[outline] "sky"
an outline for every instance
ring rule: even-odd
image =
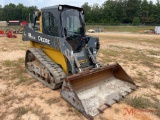
[[[5,5],[11,3],[13,3],[17,5],[19,3],[21,3],[25,6],[37,6],[39,8],[47,7],[48,6],[52,6],[60,4],[65,4],[72,5],[80,7],[86,2],[90,3],[89,4],[89,5],[93,5],[94,3],[98,3],[100,5],[104,3],[104,1],[107,1],[105,0],[0,0],[0,5],[4,6]],[[154,2],[154,3],[158,0],[149,0]]]
[[[19,3],[21,3],[25,6],[37,6],[39,8],[47,7],[48,6],[52,6],[60,4],[65,4],[72,5],[80,7],[81,6],[86,2],[88,2],[90,5],[96,3],[100,4],[100,5],[104,3],[105,0],[0,0],[0,4],[3,6],[10,3],[13,3],[17,5]]]

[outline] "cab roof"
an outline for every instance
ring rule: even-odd
[[[58,9],[59,6],[62,6],[64,8],[76,9],[80,11],[82,11],[84,9],[79,7],[67,5],[54,5],[56,6],[51,6],[43,8],[41,9],[43,10],[54,9]]]

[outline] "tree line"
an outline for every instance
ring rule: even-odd
[[[29,14],[31,14],[32,16],[33,12],[34,11],[38,8],[35,6],[33,6],[27,7],[22,4],[14,5],[16,4],[11,3],[7,5],[6,5],[2,8],[1,4],[0,7],[0,21],[4,21],[15,20],[21,20],[19,21],[25,20],[29,22]]]
[[[157,3],[153,3],[152,1],[142,0],[106,0],[101,6],[97,4],[91,5],[87,4],[89,3],[84,3],[82,6],[85,12],[85,19],[87,23],[95,23],[114,24],[131,24],[135,25],[144,24],[152,24],[150,25],[156,24],[160,24],[160,4],[159,0],[157,0]]]
[[[93,23],[112,24],[131,24],[135,25],[144,24],[160,24],[160,1],[158,0],[157,1],[156,3],[151,2],[153,1],[141,0],[107,0],[101,5],[97,4],[91,5],[90,6],[87,2],[82,5],[82,8],[84,8],[85,14],[85,21],[88,23]],[[7,5],[6,5],[2,8],[1,4],[0,7],[0,21],[19,20],[24,20],[29,21],[29,14],[31,14],[32,16],[33,11],[38,8],[35,6],[33,6],[27,7],[22,4],[14,5],[16,4],[11,3]]]

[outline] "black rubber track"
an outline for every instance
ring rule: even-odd
[[[64,79],[65,79],[66,75],[62,68],[55,63],[44,53],[42,49],[38,48],[33,48],[29,49],[26,53],[26,57],[25,62],[26,71],[35,78],[47,86],[52,89],[56,89],[60,87],[61,86]],[[54,78],[55,82],[56,83],[49,83],[41,78],[41,77],[36,76],[33,72],[30,72],[27,66],[27,62],[30,62],[27,59],[27,54],[30,54],[28,53],[32,53],[37,60],[49,71]]]

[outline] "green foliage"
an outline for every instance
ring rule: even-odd
[[[149,100],[149,99],[141,97],[133,97],[135,98],[128,97],[130,98],[126,98],[124,99],[124,103],[125,103],[134,107],[135,108],[141,109],[152,108],[156,105]]]
[[[101,6],[97,4],[92,5],[92,6],[87,3],[84,3],[84,5],[82,5],[82,9],[83,7],[85,11],[85,19],[87,23],[102,23],[110,25],[125,24],[132,24],[136,25],[143,24],[159,24],[160,22],[160,18],[159,14],[160,8],[160,4],[158,0],[156,4],[152,4],[154,3],[152,1],[142,0],[106,0]]]
[[[128,98],[126,98],[122,101],[125,103],[132,106],[133,107],[139,109],[151,109],[152,107],[153,111],[155,108],[155,113],[159,118],[160,116],[160,103],[158,99],[156,100],[154,101],[156,102],[154,102],[149,99],[141,97],[132,97],[134,98],[130,97]]]
[[[140,21],[139,17],[134,17],[132,24],[135,25],[139,25],[140,23]]]
[[[37,9],[37,7],[35,6],[27,7],[22,4],[14,5],[16,4],[11,3],[7,5],[6,5],[2,8],[1,4],[0,7],[0,21],[4,21],[15,20],[24,20],[29,21],[28,18],[29,18],[29,14],[32,14],[35,9]]]

